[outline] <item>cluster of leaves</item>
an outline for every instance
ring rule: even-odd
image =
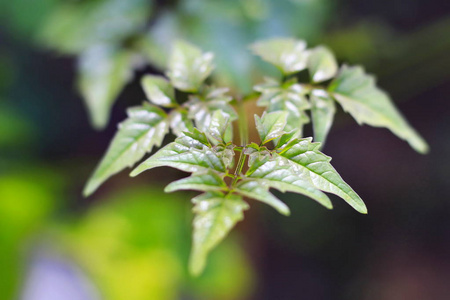
[[[292,39],[274,39],[253,44],[251,48],[259,56],[279,68],[282,74],[281,79],[269,78],[264,84],[254,87],[260,93],[258,104],[267,108],[261,117],[255,115],[255,123],[260,139],[249,143],[244,135],[246,130],[241,128],[241,144],[234,142],[232,124],[238,117],[230,102],[232,98],[226,95],[227,90],[206,85],[205,81],[214,68],[212,53],[205,53],[188,43],[179,41],[174,45],[168,67],[167,77],[148,75],[142,79],[142,86],[150,102],[128,110],[128,118],[119,125],[119,129],[104,157],[86,186],[85,195],[90,195],[110,176],[136,163],[155,146],[160,146],[165,135],[171,130],[176,137],[175,141],[166,145],[139,165],[131,173],[131,177],[156,167],[167,166],[191,173],[189,177],[170,183],[165,189],[166,193],[181,190],[196,190],[203,193],[193,199],[195,216],[190,269],[193,274],[199,274],[204,268],[208,254],[243,217],[243,212],[250,207],[244,198],[253,199],[268,204],[284,215],[289,215],[289,208],[271,193],[270,189],[301,194],[311,198],[331,210],[332,204],[325,192],[334,194],[340,197],[360,213],[367,213],[367,209],[361,198],[340,176],[330,163],[331,158],[320,152],[321,143],[302,137],[302,127],[312,119],[316,141],[324,142],[332,123],[336,101],[360,123],[389,128],[394,133],[407,141],[419,152],[427,152],[427,144],[407,123],[396,109],[386,94],[376,87],[373,77],[366,75],[361,67],[344,66],[339,70],[333,54],[323,46],[307,50],[305,42]],[[308,71],[311,80],[306,83],[299,83],[297,74],[304,70]],[[241,127],[249,126],[244,122],[240,122]]]

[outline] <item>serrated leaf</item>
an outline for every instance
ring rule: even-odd
[[[309,118],[305,111],[310,108],[310,105],[306,98],[307,90],[301,85],[294,80],[284,83],[281,87],[279,82],[276,82],[270,79],[266,79],[266,84],[255,86],[255,90],[261,92],[261,97],[258,99],[257,106],[266,106],[266,112],[287,111],[288,113],[285,131],[297,130],[299,135],[301,135],[304,124],[309,123]]]
[[[313,123],[314,137],[314,141],[324,143],[331,127],[334,117],[336,109],[334,101],[325,90],[316,90],[311,91],[310,101],[311,103],[311,115]]]
[[[355,67],[343,66],[338,75],[330,85],[329,89],[333,94],[334,98],[342,105],[343,109],[351,114],[360,125],[364,123],[376,127],[384,127],[389,129],[400,138],[405,140],[417,151],[421,153],[428,152],[429,147],[422,137],[409,125],[396,108],[387,94],[376,86],[374,77],[365,73],[363,68],[358,66]]]
[[[199,142],[204,145],[208,147],[211,147],[211,145],[209,142],[205,133],[200,131],[196,128],[194,128],[193,131],[191,131],[183,132],[183,134],[193,139],[194,140]],[[180,139],[180,140],[184,141],[185,140]]]
[[[285,74],[290,74],[306,69],[308,53],[306,50],[306,43],[305,41],[286,38],[276,38],[273,39],[257,42],[250,47],[253,52],[264,60],[276,66]]]
[[[264,113],[260,119],[256,114],[255,119],[256,127],[263,145],[274,139],[280,136],[284,133],[284,127],[285,129],[288,113],[289,112],[281,111],[275,111],[277,112]]]
[[[267,186],[280,190],[282,192],[288,191],[302,194],[311,198],[329,209],[332,209],[332,204],[328,196],[323,193],[315,187],[308,176],[301,172],[296,172],[288,160],[274,153],[272,157],[267,156],[262,159],[260,158],[254,158],[252,164],[246,174],[247,177],[257,179],[262,182]],[[258,155],[255,152],[253,156]]]
[[[299,135],[297,131],[295,130],[293,130],[284,134],[279,138],[277,143],[276,148],[281,148],[287,144],[292,140]]]
[[[242,200],[242,197],[234,194],[225,195],[221,193],[206,193],[196,197],[192,200],[195,205],[193,210],[196,215],[193,222],[193,242],[189,265],[191,274],[198,275],[203,271],[205,266],[207,257],[210,251],[218,245],[237,223],[244,218],[243,211],[248,209],[248,204]]]
[[[165,192],[171,192],[179,190],[195,190],[207,192],[208,191],[219,191],[228,188],[222,177],[217,173],[210,170],[205,173],[201,174],[194,174],[186,178],[181,179],[171,183],[165,188]]]
[[[111,176],[126,168],[131,166],[141,159],[146,153],[151,151],[154,146],[160,146],[164,137],[168,131],[168,125],[166,113],[157,107],[145,103],[140,107],[136,107],[128,109],[128,118],[123,122],[119,124],[119,128],[103,158],[90,179],[89,179],[83,192],[85,196],[92,194],[101,184]]]
[[[229,123],[229,119],[230,119],[229,115],[220,110],[216,110],[212,115],[210,124],[208,132],[210,136],[220,142],[224,143],[231,142],[232,136],[232,135],[230,137],[230,131],[232,133],[231,127]]]
[[[265,83],[255,86],[254,90],[261,93],[261,95],[257,103],[258,106],[267,106],[271,103],[278,102],[291,101],[297,104],[300,108],[305,109],[309,108],[309,104],[305,99],[305,95],[307,94],[308,90],[305,88],[294,79],[282,84],[276,80],[272,78],[265,78]]]
[[[144,91],[148,99],[155,104],[158,105],[169,108],[177,106],[175,99],[175,94],[174,90],[172,86],[168,80],[161,76],[149,75],[145,75],[141,80],[141,84]]]
[[[338,69],[338,65],[335,57],[333,53],[327,48],[323,46],[319,46],[309,51],[311,52],[308,58],[308,68],[310,76],[312,82],[320,82],[325,81],[332,78],[336,75]]]
[[[174,135],[179,136],[183,135],[183,132],[191,132],[194,130],[194,126],[192,122],[188,117],[188,112],[183,109],[175,109],[170,112],[169,118],[170,120],[170,127]]]
[[[210,52],[203,53],[200,49],[187,42],[181,41],[175,41],[169,60],[168,72],[167,74],[171,82],[177,89],[188,92],[197,92],[203,82],[210,74],[214,68],[212,60],[213,62],[214,55]]]
[[[290,167],[294,173],[299,174],[304,178],[308,178],[314,187],[326,192],[332,193],[342,198],[357,211],[361,213],[367,213],[367,209],[363,201],[358,195],[341,177],[331,164],[330,165],[331,158],[319,151],[320,143],[312,143],[310,138],[307,139],[299,139],[285,151],[278,154],[282,157],[287,159],[291,162]]]
[[[215,111],[219,110],[228,115],[229,115],[229,123],[237,119],[237,114],[232,106],[228,102],[221,99],[210,99],[207,101],[203,101],[193,96],[187,105],[189,109],[188,117],[194,120],[196,127],[205,132],[209,130],[209,126],[211,125],[211,120],[212,116]]]
[[[238,193],[246,197],[260,201],[269,205],[276,209],[280,213],[284,215],[290,215],[290,211],[286,204],[285,204],[280,200],[268,191],[269,187],[264,181],[258,181],[256,178],[251,180],[243,180],[239,182],[235,189],[236,193]]]
[[[229,169],[233,167],[234,163],[234,155],[235,157],[234,147],[236,146],[232,145],[225,145],[227,146],[221,145],[219,145],[215,147],[216,152],[220,158],[221,158],[225,165],[226,169]]]
[[[130,176],[136,176],[144,171],[157,167],[166,166],[193,173],[198,172],[205,172],[211,169],[223,173],[226,171],[224,163],[217,153],[206,145],[200,139],[194,138],[200,136],[196,134],[190,133],[190,136],[186,135],[178,138],[173,142],[164,147],[142,163],[131,172]]]
[[[78,74],[77,85],[88,110],[92,126],[98,129],[104,128],[109,120],[110,111],[115,100],[126,84],[131,80],[133,73],[132,54],[127,51],[115,49],[114,47],[101,45],[94,46],[83,52],[80,56],[78,62]]]

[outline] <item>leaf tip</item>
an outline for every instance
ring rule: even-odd
[[[100,184],[99,182],[94,180],[90,179],[86,184],[82,192],[83,197],[85,197],[86,198],[90,196],[96,191]]]
[[[144,171],[138,166],[138,167],[131,171],[129,175],[131,177],[135,177]]]
[[[194,250],[193,249],[189,262],[189,273],[194,277],[198,277],[203,273],[205,266],[206,262],[206,258],[204,256],[205,254],[198,253]]]
[[[366,205],[363,204],[363,205],[359,207],[356,209],[359,213],[367,215],[368,214],[368,210],[366,206]]]

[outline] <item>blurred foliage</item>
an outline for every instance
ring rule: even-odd
[[[59,201],[63,184],[60,178],[54,173],[48,170],[41,168],[34,168],[30,167],[25,174],[20,173],[4,174],[0,175],[0,263],[2,267],[0,269],[0,288],[2,295],[2,299],[14,299],[20,284],[20,280],[23,276],[25,264],[26,250],[32,240],[32,236],[38,233],[45,225],[54,211]]]
[[[87,271],[106,299],[117,300],[139,300],[154,299],[163,300],[180,299],[181,294],[195,299],[242,299],[251,292],[253,273],[252,268],[236,240],[231,238],[214,252],[205,273],[198,279],[191,278],[188,274],[186,266],[191,244],[190,237],[189,203],[182,194],[166,194],[148,186],[147,188],[133,188],[108,197],[92,208],[83,217],[70,221],[57,223],[51,231],[62,248]]]
[[[217,70],[216,81],[246,92],[250,92],[254,76],[260,79],[261,69],[265,68],[245,50],[248,44],[260,38],[278,36],[297,36],[310,39],[321,34],[330,9],[329,1],[323,0],[295,1],[255,0],[208,0],[182,1],[160,4],[157,11],[152,15],[152,1],[142,0],[123,1],[113,0],[53,1],[45,0],[46,5],[38,10],[43,14],[48,14],[46,19],[31,17],[35,22],[12,18],[8,18],[15,28],[28,27],[30,31],[34,27],[33,40],[39,45],[65,55],[75,55],[79,57],[78,80],[79,90],[85,101],[94,127],[103,128],[107,124],[111,107],[123,88],[132,78],[132,71],[149,62],[153,65],[163,70],[167,63],[167,54],[175,39],[185,39],[217,54]],[[5,5],[5,10],[13,13],[26,4],[27,0],[22,0],[15,4]],[[151,23],[150,29],[146,24]],[[101,56],[99,60],[99,48]]]

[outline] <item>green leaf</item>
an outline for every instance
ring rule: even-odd
[[[279,155],[287,159],[291,162],[290,167],[294,173],[299,174],[304,178],[310,181],[312,185],[321,190],[327,192],[332,193],[342,198],[357,211],[361,213],[367,213],[367,209],[363,201],[356,193],[340,176],[330,163],[331,158],[319,151],[320,143],[311,143],[311,138],[294,140],[286,151],[280,153]]]
[[[131,80],[133,74],[132,53],[125,51],[121,51],[109,46],[101,45],[94,46],[83,52],[79,58],[78,65],[78,74],[77,85],[80,92],[87,107],[92,125],[98,129],[104,128],[108,122],[110,111],[114,102],[126,84]]]
[[[171,82],[177,89],[188,92],[197,92],[203,82],[210,74],[214,68],[212,61],[213,61],[214,55],[210,52],[202,53],[202,51],[196,47],[184,41],[175,41],[169,60],[169,70],[167,74]]]
[[[309,105],[305,98],[306,93],[309,91],[305,88],[294,79],[286,82],[282,84],[277,80],[272,78],[266,77],[264,83],[254,86],[255,91],[260,92],[262,96],[258,99],[257,106],[267,106],[271,103],[277,102],[292,101],[296,103],[300,108],[305,109],[309,108]]]
[[[46,47],[56,50],[59,53],[77,55],[93,45],[100,44],[118,45],[128,37],[134,35],[145,27],[151,14],[153,5],[152,1],[142,0],[129,0],[125,1],[119,0],[75,1],[55,1],[51,0],[37,3],[41,8],[46,6],[44,2],[51,5],[53,8],[49,16],[45,16],[45,23],[37,28],[38,32],[37,37],[38,41]],[[29,2],[24,2],[17,5],[17,12],[23,10],[19,7],[24,5]],[[27,5],[27,9],[34,15],[35,11]],[[36,18],[29,15],[27,17],[31,19]]]
[[[244,202],[241,196],[231,194],[225,195],[221,193],[211,193],[209,192],[196,197],[192,200],[195,205],[193,210],[196,215],[193,222],[193,243],[189,265],[191,274],[198,275],[204,270],[208,253],[219,244],[237,223],[243,219],[243,211],[248,209],[248,204]]]
[[[146,153],[151,151],[154,146],[160,146],[164,137],[168,131],[168,126],[167,117],[164,111],[145,102],[142,107],[136,107],[128,109],[128,118],[118,126],[119,128],[103,158],[91,177],[88,181],[83,192],[85,196],[92,194],[101,184],[111,176],[126,168],[131,166],[141,159]]]
[[[287,117],[288,113],[284,111],[275,111],[277,112],[264,113],[260,119],[256,114],[255,119],[256,127],[263,145],[274,139],[278,137],[284,133],[283,129],[284,129],[286,125]]]
[[[311,104],[311,115],[313,123],[314,137],[314,141],[319,142],[323,144],[325,141],[333,122],[334,116],[336,110],[335,106],[334,101],[325,90],[320,90],[316,89],[311,92],[310,100]]]
[[[217,155],[221,158],[225,165],[226,169],[228,169],[228,170],[232,168],[234,164],[234,158],[235,154],[234,149],[235,146],[231,144],[227,145],[219,145],[215,146],[215,148]]]
[[[216,172],[210,170],[203,174],[194,174],[189,177],[181,179],[171,183],[165,188],[165,192],[171,192],[179,190],[197,190],[206,192],[207,191],[215,191],[226,190],[227,186],[222,177]]]
[[[343,66],[338,75],[330,85],[329,91],[333,93],[334,98],[342,105],[343,109],[351,114],[360,125],[364,123],[376,127],[384,127],[389,129],[400,138],[405,140],[417,151],[421,153],[426,153],[430,149],[424,140],[407,122],[398,111],[386,93],[381,90],[376,86],[374,77],[365,73],[363,68],[358,66],[355,67]]]
[[[284,158],[276,154],[271,157],[267,156],[262,158],[258,157],[256,159],[257,153],[251,155],[256,157],[251,160],[252,161],[246,174],[247,177],[252,178],[259,179],[259,181],[269,187],[277,189],[283,192],[287,191],[302,194],[311,198],[327,208],[332,209],[332,204],[328,196],[323,193],[315,187],[308,176],[300,172],[296,172],[291,163]]]
[[[259,181],[256,179],[247,180],[241,180],[236,187],[235,191],[243,196],[257,200],[267,204],[275,208],[279,212],[284,215],[290,215],[290,211],[286,204],[285,204],[280,200],[273,195],[268,191],[270,185],[266,185],[264,181]]]
[[[231,142],[232,138],[232,135],[230,137],[230,131],[232,133],[232,129],[229,123],[229,119],[230,119],[229,115],[220,110],[216,110],[213,114],[211,120],[208,132],[211,136],[212,137],[218,141],[224,143]]]
[[[281,148],[287,144],[296,137],[298,136],[298,134],[295,129],[291,131],[284,134],[280,137],[276,146],[276,148]]]
[[[302,85],[298,84],[295,80],[291,80],[285,83],[281,86],[279,82],[270,78],[266,78],[266,83],[264,84],[255,86],[255,90],[261,92],[261,96],[257,102],[258,106],[267,106],[266,112],[284,111],[288,112],[287,121],[285,129],[286,131],[297,130],[299,135],[302,133],[303,125],[309,122],[309,118],[304,110],[310,109],[310,105],[306,98],[307,90]]]
[[[222,159],[215,151],[204,144],[203,138],[201,135],[194,133],[189,133],[190,136],[186,135],[178,138],[173,142],[164,147],[142,163],[131,172],[130,176],[134,177],[144,171],[157,167],[166,166],[178,169],[187,172],[205,172],[211,169],[222,173],[226,172],[226,168]]]
[[[184,132],[183,134],[199,142],[208,147],[211,147],[211,145],[208,140],[206,134],[200,131],[196,128],[194,128],[193,131],[189,132]]]
[[[169,81],[167,81],[164,77],[160,76],[151,75],[147,75],[142,78],[141,83],[144,91],[148,99],[155,104],[158,105],[169,108],[177,106],[175,99],[175,93],[173,88]]]
[[[276,66],[285,74],[291,74],[302,70],[306,68],[308,54],[306,50],[306,43],[305,41],[286,38],[277,38],[263,41],[255,43],[250,47],[253,52],[264,60]]]
[[[171,111],[169,115],[170,123],[170,127],[174,135],[179,136],[183,135],[183,132],[191,132],[194,130],[194,126],[191,120],[189,119],[188,114],[186,110],[179,108],[181,109],[175,109]]]
[[[229,123],[237,119],[237,115],[235,111],[231,105],[227,102],[222,99],[214,99],[206,101],[202,101],[196,97],[192,97],[190,101],[186,104],[189,108],[188,117],[194,120],[196,127],[205,132],[209,130],[211,123],[212,116],[215,111],[219,110],[228,115],[229,115]]]
[[[311,52],[308,58],[308,68],[310,76],[312,82],[320,82],[325,81],[332,78],[336,75],[338,67],[334,54],[327,48],[323,46],[319,46],[309,51]]]

